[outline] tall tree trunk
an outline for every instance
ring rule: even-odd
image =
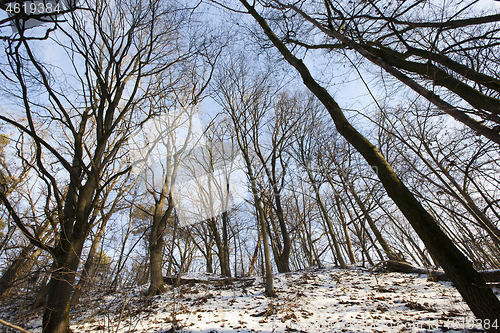
[[[356,265],[357,263],[355,257],[353,248],[348,228],[345,218],[344,214],[340,200],[339,194],[335,194],[335,198],[337,206],[337,211],[338,211],[341,222],[344,232],[346,241],[346,245],[349,258],[352,265]]]
[[[254,270],[255,264],[257,262],[259,250],[261,246],[262,238],[262,234],[263,233],[259,232],[258,239],[258,241],[254,250],[254,252],[252,256],[248,273],[248,277],[252,275]]]
[[[391,213],[385,209],[383,205],[379,202],[379,206],[386,215],[391,220],[393,224],[404,235],[406,239],[412,246],[414,250],[419,256],[421,260],[423,265],[427,266],[431,266],[431,262],[424,252],[411,236],[408,233],[393,217]]]
[[[226,271],[229,267],[229,265],[226,261],[224,245],[223,244],[223,240],[222,240],[218,229],[216,217],[212,217],[208,219],[208,221],[209,225],[214,238],[217,249],[217,253],[219,260],[220,267],[222,276],[228,276]],[[230,271],[229,274],[230,276]]]
[[[423,146],[439,168],[439,169],[445,176],[449,181],[455,188],[464,199],[457,197],[462,204],[479,223],[479,224],[490,236],[493,242],[495,242],[498,246],[500,243],[500,231],[493,223],[487,215],[476,205],[474,201],[463,187],[458,184],[456,180],[452,176],[446,167],[433,155],[431,150],[427,143],[422,142]],[[455,192],[448,186],[451,193]],[[446,181],[442,180],[446,187],[447,186]],[[437,175],[437,173],[433,168],[433,172],[434,170]]]
[[[269,243],[267,229],[267,225],[264,211],[260,197],[258,192],[256,179],[253,173],[251,162],[247,151],[241,141],[238,133],[238,141],[246,163],[248,177],[250,180],[250,184],[253,196],[257,214],[257,218],[260,225],[260,229],[262,236],[263,245],[264,251],[263,251],[265,267],[265,276],[266,278],[265,293],[267,297],[275,297],[276,295],[274,290],[273,279],[273,275]]]
[[[326,208],[321,198],[318,187],[310,171],[306,165],[306,171],[316,196],[316,199],[324,220],[327,226],[334,248],[335,253],[338,261],[341,268],[345,269],[347,266],[344,259],[342,254],[336,237],[336,233],[333,228],[331,221]]]
[[[48,287],[48,292],[47,305],[43,316],[42,329],[42,333],[66,333],[69,328],[69,314],[71,293],[72,293],[77,270],[80,262],[80,258],[87,232],[86,230],[74,230],[72,239],[68,239],[62,232],[60,235],[60,241],[55,251],[55,268],[52,272]]]
[[[169,193],[167,199],[167,210],[163,212],[164,205],[161,202],[156,205],[153,217],[153,222],[151,227],[149,240],[150,268],[150,286],[148,291],[148,295],[151,296],[157,295],[163,293],[164,289],[164,280],[162,272],[164,240],[164,234],[167,224],[167,222],[171,215],[173,210],[173,199],[171,194]]]
[[[224,265],[224,269],[225,273],[223,275],[226,277],[231,277],[231,273],[229,255],[229,251],[228,230],[228,226],[229,218],[228,213],[229,212],[225,211],[222,214],[223,231],[222,248],[223,258],[223,262],[221,262],[221,266]]]
[[[90,216],[95,208],[93,200],[97,186],[97,178],[94,172],[77,193],[75,183],[69,185],[67,192],[65,205],[63,211],[62,221],[57,246],[51,251],[54,259],[52,272],[48,287],[47,305],[43,316],[42,325],[42,333],[65,333],[69,327],[69,314],[71,294],[73,290],[77,270],[79,266],[84,243],[87,238],[91,225],[90,220]]]
[[[258,220],[260,224],[261,228],[262,237],[264,250],[265,270],[266,282],[265,291],[266,297],[275,297],[276,295],[273,284],[273,275],[272,268],[270,251],[267,230],[264,213],[260,199],[257,194],[255,188],[254,197],[255,203],[257,210],[258,214]]]
[[[213,267],[212,250],[211,245],[210,247],[207,243],[206,248],[206,272],[208,273],[212,273],[214,272]]]
[[[246,0],[240,0],[246,9],[255,19],[275,46],[290,64],[295,67],[300,74],[305,84],[323,104],[330,114],[338,131],[348,142],[352,144],[371,166],[377,169],[379,178],[388,194],[408,220],[428,249],[437,259],[474,314],[479,319],[484,320],[500,322],[500,301],[474,268],[469,260],[464,256],[431,216],[398,177],[379,150],[372,144],[348,122],[339,106],[323,87],[316,82],[303,62],[293,55],[273,32],[266,22]],[[490,327],[487,332],[499,332],[499,329]]]
[[[283,239],[283,247],[281,252],[278,257],[277,263],[278,272],[283,273],[290,272],[289,264],[289,260],[291,247],[291,242],[289,233],[286,226],[283,209],[281,203],[281,198],[279,192],[275,191],[274,195],[276,203],[276,212],[278,219],[280,227],[281,234]]]
[[[489,217],[478,207],[470,196],[466,189],[459,185],[458,183],[443,164],[438,159],[433,153],[428,143],[422,138],[418,138],[427,153],[438,167],[439,171],[432,166],[431,162],[426,159],[421,152],[401,137],[398,132],[398,138],[420,158],[424,163],[443,184],[443,190],[447,192],[460,202],[460,203],[479,224],[490,236],[493,242],[498,246],[500,245],[500,230],[494,225]],[[458,192],[457,194],[450,184],[442,177],[441,173],[443,174]],[[474,183],[473,179],[466,174],[464,177],[467,177]],[[486,198],[482,195],[484,200]],[[437,183],[436,186],[440,186]]]

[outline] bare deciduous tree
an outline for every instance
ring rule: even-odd
[[[40,187],[45,195],[45,207],[39,207],[50,222],[53,232],[58,234],[57,244],[52,246],[26,228],[23,218],[5,195],[0,194],[1,199],[18,227],[33,244],[50,253],[55,261],[49,285],[48,300],[43,319],[43,332],[61,333],[66,331],[69,323],[69,302],[84,243],[92,226],[91,217],[101,198],[103,186],[127,172],[127,168],[113,169],[116,159],[121,157],[123,145],[133,128],[152,116],[145,107],[160,86],[157,81],[171,82],[170,88],[176,83],[178,74],[174,67],[188,55],[180,38],[180,32],[183,22],[183,11],[161,1],[125,1],[109,2],[89,1],[89,10],[73,12],[66,17],[69,22],[58,25],[57,38],[51,41],[66,55],[66,76],[52,64],[43,62],[35,50],[38,42],[24,38],[24,31],[19,31],[19,38],[10,41],[6,49],[9,65],[7,73],[20,102],[17,115],[1,115],[0,120],[17,128],[33,141]],[[49,138],[42,135],[48,128],[51,132]],[[158,80],[158,73],[166,73]]]
[[[479,275],[470,262],[443,231],[433,217],[414,196],[397,175],[380,151],[348,121],[340,107],[324,87],[319,84],[313,77],[304,62],[295,56],[275,33],[254,5],[250,5],[246,0],[239,0],[245,9],[255,20],[266,36],[285,59],[291,65],[297,70],[308,89],[321,101],[333,120],[338,131],[365,159],[372,166],[377,168],[379,178],[391,198],[396,204],[422,240],[431,254],[442,266],[477,318],[493,320],[498,319],[500,312],[500,302],[491,289],[487,287],[483,278]],[[499,331],[491,327],[488,331],[494,332]],[[294,6],[287,6],[299,12]]]

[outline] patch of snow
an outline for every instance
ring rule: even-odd
[[[258,332],[444,332],[483,331],[462,299],[449,282],[430,282],[425,275],[397,273],[384,273],[374,274],[361,269],[344,270],[331,268],[320,270],[313,270],[275,275],[274,284],[278,296],[274,298],[265,298],[262,278],[235,281],[233,285],[226,285],[216,282],[224,280],[215,275],[202,273],[186,274],[183,278],[202,280],[204,283],[188,284],[169,289],[162,295],[150,298],[145,297],[145,286],[106,296],[94,294],[82,298],[82,303],[72,310],[71,327],[74,333],[87,332],[191,332],[195,333]],[[40,332],[41,319],[35,318],[25,325],[35,332]]]

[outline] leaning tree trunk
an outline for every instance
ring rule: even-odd
[[[322,103],[330,114],[338,131],[365,159],[370,165],[378,170],[378,176],[389,196],[393,200],[417,233],[428,249],[439,262],[476,317],[480,320],[494,322],[500,322],[500,301],[474,268],[471,263],[455,245],[439,226],[432,216],[428,213],[407,187],[403,184],[379,150],[351,125],[336,102],[327,91],[316,82],[303,62],[292,54],[281,41],[272,31],[268,24],[246,0],[240,0],[246,9],[255,19],[264,31],[267,36],[284,57],[300,74],[304,83],[309,89]],[[500,332],[498,328],[490,327],[486,331],[491,332]]]
[[[5,296],[10,292],[13,285],[21,272],[26,271],[29,266],[30,257],[35,257],[35,252],[40,252],[40,249],[35,250],[35,246],[31,243],[26,246],[23,246],[19,254],[3,273],[0,279],[0,296]]]

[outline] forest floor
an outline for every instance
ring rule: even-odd
[[[150,298],[144,296],[147,286],[121,291],[115,294],[92,294],[84,296],[80,305],[73,307],[71,315],[72,331],[77,332],[189,332],[197,333],[250,332],[442,332],[449,331],[473,332],[481,331],[481,325],[474,321],[472,314],[450,282],[429,282],[426,275],[398,273],[372,273],[360,268],[345,270],[327,268],[275,275],[274,284],[278,296],[274,298],[265,298],[262,278],[241,280],[227,286],[213,274],[188,274],[182,277],[202,280],[202,282],[187,284],[175,288],[169,287],[167,292],[162,295]],[[22,304],[14,301],[0,309],[0,318],[21,324],[19,314]],[[41,332],[41,313],[31,313],[30,317],[23,315],[23,326],[33,332]]]

